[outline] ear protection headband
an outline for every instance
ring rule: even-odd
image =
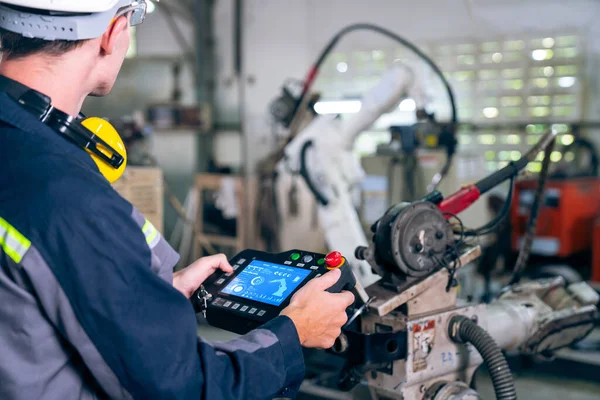
[[[25,109],[31,113],[42,122],[67,139],[79,146],[90,154],[102,175],[111,183],[116,182],[122,175],[126,167],[127,155],[124,143],[115,129],[108,121],[96,117],[86,118],[81,114],[76,118],[65,113],[53,107],[49,97],[15,81],[0,75],[0,92],[5,92],[16,101]]]

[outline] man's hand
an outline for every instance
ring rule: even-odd
[[[173,283],[174,287],[188,298],[190,298],[203,282],[218,269],[228,273],[233,272],[233,268],[229,263],[227,257],[223,254],[210,256],[201,258],[186,268],[174,274]]]
[[[324,291],[336,283],[340,278],[341,270],[333,270],[321,277],[312,280],[301,289],[293,296],[289,305],[281,314],[287,316],[294,322],[302,345],[309,348],[331,348],[341,332],[341,327],[347,322],[346,308],[354,302],[354,295],[346,291],[338,294],[334,294]]]

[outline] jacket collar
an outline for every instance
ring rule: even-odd
[[[30,113],[22,108],[19,104],[5,93],[0,93],[0,121],[1,121],[22,131],[43,137],[44,140],[50,142],[53,148],[60,149],[69,154],[69,156],[77,157],[94,171],[98,173],[98,168],[90,156],[81,148],[72,143],[58,133],[54,131]]]

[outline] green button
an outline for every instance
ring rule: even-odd
[[[322,258],[318,260],[317,263],[319,265],[323,265],[325,262],[325,260],[326,259]]]
[[[298,253],[293,253],[290,258],[292,259],[290,260],[296,261],[300,259],[301,255]]]

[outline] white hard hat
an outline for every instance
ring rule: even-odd
[[[115,16],[130,13],[131,17],[130,22],[132,26],[139,24],[145,19],[147,7],[146,0],[0,0],[0,27],[8,31],[20,34],[25,37],[49,40],[82,40],[100,37],[106,30]]]
[[[94,1],[86,0],[1,0],[0,3],[10,4],[11,5],[33,9],[78,13],[92,13],[105,12],[113,9],[120,0],[98,0]]]

